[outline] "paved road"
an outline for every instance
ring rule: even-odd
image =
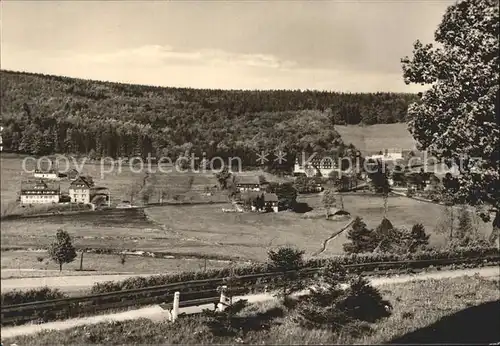
[[[155,321],[162,321],[169,317],[169,313],[157,305],[140,309],[105,315],[59,321],[36,325],[27,325],[11,327],[5,327],[1,329],[2,338],[7,338],[32,334],[45,330],[55,329],[56,330],[62,330],[88,324],[95,324],[108,321],[122,321],[143,318],[148,318]],[[479,275],[486,278],[494,279],[500,277],[500,271],[498,267],[487,267],[485,268],[469,269],[449,271],[442,271],[412,275],[406,275],[391,277],[372,278],[370,281],[375,286],[386,284],[397,284],[417,280],[440,279],[464,276]],[[259,294],[237,297],[237,299],[247,299],[249,303],[260,302],[275,299],[272,295],[268,293]],[[185,308],[180,308],[180,313],[185,313],[190,314],[200,312],[206,308],[213,308],[213,305],[198,306]],[[303,294],[306,292],[302,292],[298,294]]]

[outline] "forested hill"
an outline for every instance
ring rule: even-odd
[[[149,153],[156,155],[175,155],[184,151],[206,152],[207,156],[228,154],[233,155],[264,148],[269,149],[281,147],[290,151],[305,148],[317,148],[328,149],[342,142],[334,128],[333,124],[359,124],[390,123],[404,121],[408,104],[416,99],[416,95],[409,94],[379,93],[351,94],[311,91],[276,90],[270,91],[235,91],[159,87],[103,82],[48,75],[1,71],[1,106],[4,149],[38,154],[61,153],[91,153],[97,156],[127,156]]]

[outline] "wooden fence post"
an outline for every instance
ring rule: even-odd
[[[181,292],[175,292],[174,295],[174,299],[172,311],[172,322],[175,322],[176,318],[177,319],[179,312],[180,293]]]
[[[221,289],[220,302],[219,302],[217,310],[220,312],[224,311],[225,307],[226,309],[228,299],[225,293],[226,292],[227,286],[222,286]]]

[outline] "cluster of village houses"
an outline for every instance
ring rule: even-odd
[[[32,180],[21,182],[20,201],[24,205],[39,204],[64,203],[65,202],[86,204],[93,203],[97,200],[102,204],[103,202],[109,206],[110,200],[110,194],[108,189],[104,187],[95,187],[92,177],[81,175],[77,170],[73,169],[66,173],[61,173],[56,170],[36,170]],[[276,194],[265,192],[267,183],[260,180],[258,176],[251,176],[239,175],[236,181],[236,187],[241,196],[234,204],[236,209],[240,210],[245,201],[260,199],[263,203],[264,209],[278,212],[278,198]],[[329,177],[331,173],[339,169],[333,160],[320,156],[306,160],[308,165],[296,158],[293,174],[297,176],[301,174],[311,178],[319,173],[323,177]],[[391,149],[365,158],[387,162],[397,162],[403,160],[403,150]],[[67,193],[61,191],[60,183],[63,179],[71,181]],[[324,188],[318,183],[315,189],[319,192]],[[252,205],[250,209],[255,210],[256,206]]]
[[[32,179],[21,182],[21,187],[19,195],[20,203],[24,205],[41,204],[51,204],[68,202],[70,203],[89,204],[96,201],[104,201],[109,204],[109,191],[103,187],[95,187],[93,177],[81,175],[77,170],[73,169],[66,173],[62,173],[52,170],[35,170]],[[60,181],[64,179],[71,181],[67,193],[61,191]]]

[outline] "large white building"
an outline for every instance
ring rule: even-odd
[[[22,204],[42,204],[59,203],[60,197],[60,186],[53,183],[43,181],[43,180],[32,182],[27,182],[21,183],[21,187],[20,200]]]
[[[304,174],[309,177],[313,177],[320,173],[322,177],[328,177],[333,171],[337,170],[337,166],[334,158],[326,156],[316,156],[315,154],[308,156],[304,155],[301,157],[297,157],[295,161],[294,170],[294,174]]]
[[[256,192],[261,191],[261,184],[260,180],[258,176],[245,176],[244,175],[236,177],[236,187],[240,192],[249,191],[254,191]]]
[[[35,178],[39,179],[43,179],[58,180],[59,178],[58,173],[54,170],[35,170],[34,175]]]
[[[90,179],[86,177],[80,176],[76,180],[72,181],[69,187],[69,194],[71,202],[76,203],[82,203],[86,204],[90,203],[90,198],[91,198],[90,194],[93,183]]]
[[[403,158],[403,150],[401,149],[385,149],[384,151],[374,155],[368,156],[365,158],[368,159],[384,161],[395,161],[402,160]]]

